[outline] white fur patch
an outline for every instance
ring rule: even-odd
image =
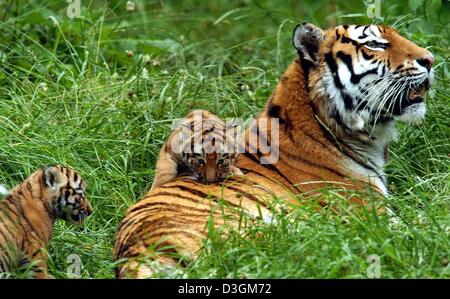
[[[5,186],[1,185],[0,186],[0,195],[1,197],[5,197],[9,195],[9,191]]]
[[[397,141],[397,131],[394,122],[387,122],[389,123],[380,124],[375,127],[371,135],[376,138],[372,142],[371,147],[365,149],[363,155],[366,159],[371,161],[370,165],[375,168],[376,172],[361,166],[360,164],[351,159],[347,159],[346,165],[351,171],[361,177],[366,179],[366,181],[378,188],[382,194],[387,195],[388,193],[384,180],[385,175],[384,170],[384,166],[385,162],[384,153],[385,146],[391,141]]]
[[[357,29],[356,26],[350,26],[348,29],[348,34],[350,38],[361,43],[367,42],[367,41],[371,40],[375,40],[381,43],[387,43],[388,41],[382,38],[381,37],[381,33],[376,25],[372,25],[368,26],[359,26]],[[360,37],[364,35],[362,34],[365,33],[367,37],[361,38]]]
[[[426,112],[426,106],[424,102],[419,103],[415,104],[409,106],[404,109],[402,114],[399,116],[395,118],[398,120],[407,123],[414,124],[418,124],[422,122],[425,116]]]
[[[350,170],[363,178],[365,178],[365,181],[371,185],[376,187],[379,191],[382,194],[386,196],[388,192],[387,188],[382,179],[380,179],[376,173],[365,168],[358,164],[353,161],[349,161],[347,165]],[[382,174],[384,177],[384,172]]]

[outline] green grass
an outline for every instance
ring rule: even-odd
[[[126,210],[148,190],[152,181],[157,153],[170,131],[171,121],[196,108],[207,109],[222,116],[247,118],[260,112],[282,72],[296,55],[290,41],[292,28],[299,22],[311,21],[324,27],[342,23],[369,23],[363,1],[215,1],[213,5],[202,1],[137,1],[137,11],[126,12],[126,1],[82,1],[81,19],[67,19],[65,1],[6,1],[0,1],[0,138],[0,183],[10,187],[19,183],[38,167],[59,163],[78,169],[88,183],[88,193],[95,210],[84,227],[75,227],[57,221],[50,247],[50,273],[57,278],[66,278],[67,258],[72,253],[79,255],[83,263],[82,278],[113,278],[112,250],[115,231]],[[382,278],[450,277],[449,258],[450,149],[449,44],[449,4],[445,1],[386,1],[382,2],[382,15],[390,15],[376,22],[391,24],[403,17],[399,31],[419,45],[428,47],[436,56],[436,82],[427,100],[429,110],[425,122],[418,126],[399,125],[400,139],[390,149],[388,171],[391,194],[385,201],[401,219],[397,225],[390,225],[388,216],[346,209],[346,225],[341,216],[326,210],[319,212],[300,207],[288,215],[276,214],[274,224],[259,224],[244,234],[232,233],[226,238],[213,233],[199,259],[182,273],[182,277],[321,278],[367,277],[368,256],[374,254],[380,257]],[[345,201],[333,192],[328,191],[334,200]]]

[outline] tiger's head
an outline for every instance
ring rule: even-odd
[[[218,182],[230,175],[230,168],[234,163],[238,153],[237,148],[238,146],[236,136],[238,130],[238,126],[229,127],[224,122],[218,123],[212,123],[207,119],[203,119],[200,130],[196,132],[189,130],[185,138],[184,149],[182,153],[182,161],[199,182],[208,183]]]
[[[47,195],[46,197],[50,199],[54,218],[62,219],[71,223],[77,224],[81,224],[87,216],[91,215],[93,210],[91,205],[85,195],[86,186],[82,177],[74,170],[66,167],[58,166],[51,166],[53,167],[48,167],[43,170],[43,181]]]
[[[173,152],[181,155],[181,162],[194,177],[199,181],[205,183],[219,182],[231,174],[230,169],[233,165],[238,154],[241,127],[233,122],[227,123],[219,117],[206,110],[195,110],[186,117],[178,128],[178,133],[171,141],[170,147]]]
[[[397,120],[405,122],[418,122],[423,119],[426,111],[424,100],[425,93],[430,87],[433,77],[433,66],[434,58],[430,51],[420,47],[402,36],[395,30],[387,26],[375,25],[360,26],[354,25],[344,25],[329,29],[325,31],[309,23],[303,23],[294,29],[293,43],[301,58],[303,68],[307,70],[308,78],[308,85],[313,103],[315,103],[322,115],[327,115],[333,124],[347,131],[362,133],[370,132],[376,125]]]

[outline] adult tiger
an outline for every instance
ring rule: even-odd
[[[272,131],[271,127],[256,123],[245,131],[245,153],[239,155],[236,164],[246,175],[241,178],[232,178],[221,184],[204,185],[191,180],[177,178],[150,192],[140,201],[129,209],[118,230],[114,255],[115,259],[128,258],[128,262],[117,269],[117,277],[146,277],[155,271],[149,265],[140,263],[142,257],[147,257],[168,266],[176,265],[176,259],[171,256],[171,252],[195,258],[201,246],[201,240],[206,237],[207,222],[211,215],[216,227],[224,223],[223,212],[218,202],[225,203],[227,207],[240,207],[252,214],[270,215],[270,204],[274,195],[290,201],[298,201],[294,194],[321,189],[331,184],[352,190],[361,190],[368,185],[383,195],[387,193],[385,174],[382,170],[386,162],[387,144],[396,137],[395,121],[414,122],[422,120],[426,110],[423,97],[431,82],[433,57],[429,51],[414,44],[389,27],[376,25],[358,26],[343,25],[324,31],[312,24],[304,23],[294,29],[293,44],[300,55],[287,69],[258,119],[270,124],[277,118],[280,125],[279,132]],[[266,157],[266,149],[253,142],[255,135],[272,146],[277,145],[279,149],[279,158],[274,164],[260,164],[261,160]],[[357,204],[365,204],[364,199],[353,199]]]
[[[47,269],[47,255],[46,248],[52,234],[53,224],[56,219],[62,219],[75,224],[81,224],[85,218],[92,213],[92,208],[85,195],[85,185],[81,176],[72,169],[60,166],[53,166],[38,170],[31,175],[23,182],[11,190],[5,199],[0,201],[0,273],[13,271],[20,267],[24,268],[28,267],[32,269],[34,278],[48,278]]]

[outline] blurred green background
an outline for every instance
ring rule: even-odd
[[[12,69],[5,69],[4,76],[7,71],[13,72],[17,66],[28,70],[34,65],[34,71],[54,81],[64,72],[83,77],[95,76],[97,70],[121,71],[121,75],[136,66],[136,61],[146,55],[177,64],[201,66],[204,71],[207,65],[219,60],[226,62],[219,74],[236,71],[242,64],[242,60],[249,64],[252,59],[261,59],[264,52],[262,64],[275,62],[280,72],[293,54],[290,44],[290,33],[297,23],[306,21],[312,22],[325,28],[339,24],[350,23],[362,24],[373,23],[397,24],[402,33],[416,42],[447,52],[449,45],[449,28],[450,2],[439,0],[371,0],[323,1],[313,0],[291,1],[148,1],[134,1],[134,11],[127,11],[127,1],[93,1],[79,0],[80,5],[79,18],[69,19],[68,14],[69,6],[77,4],[77,0],[72,0],[72,4],[61,1],[11,1],[5,0],[0,3],[2,44],[0,55],[4,68],[10,64]],[[367,15],[371,6],[380,4],[380,17],[371,19]],[[135,59],[127,59],[124,51],[133,51]],[[209,55],[201,55],[200,50]]]

